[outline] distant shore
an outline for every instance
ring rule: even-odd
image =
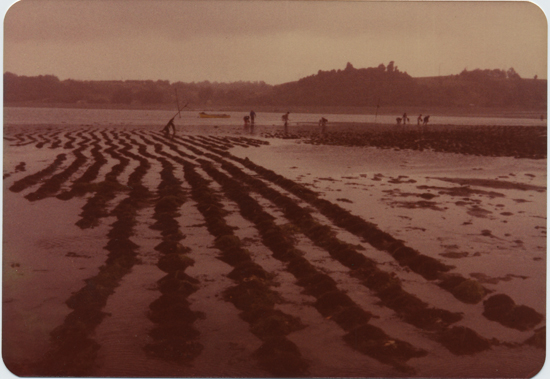
[[[538,119],[542,116],[547,120],[547,109],[499,108],[467,107],[415,106],[400,105],[390,106],[372,107],[342,106],[301,106],[279,105],[257,105],[241,106],[219,105],[191,105],[184,110],[199,112],[203,111],[248,112],[253,109],[257,112],[282,113],[288,111],[295,113],[330,114],[400,115],[406,112],[412,117],[418,114],[424,114],[454,116],[498,117],[521,118],[529,118]],[[85,103],[54,103],[32,102],[5,102],[3,107],[24,108],[59,108],[82,109],[109,109],[132,110],[175,110],[175,104],[153,104],[149,105],[135,104]]]

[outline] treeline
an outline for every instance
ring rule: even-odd
[[[28,102],[78,104],[106,104],[139,105],[147,106],[165,104],[176,104],[176,94],[181,104],[188,102],[194,105],[237,105],[250,103],[257,97],[269,92],[272,87],[264,82],[245,82],[221,83],[205,81],[196,83],[171,82],[164,80],[89,81],[79,81],[70,79],[61,81],[54,75],[43,75],[34,77],[20,76],[7,72],[4,76],[4,103]]]
[[[393,61],[386,66],[382,64],[375,68],[367,68],[355,69],[349,62],[344,70],[320,71],[315,75],[303,78],[298,81],[274,86],[273,91],[259,99],[261,104],[292,105],[310,106],[314,105],[329,106],[391,106],[395,105],[461,107],[471,106],[486,107],[507,107],[537,109],[545,109],[547,100],[547,80],[523,79],[511,67],[508,71],[500,70],[482,70],[464,71],[457,75],[427,78],[413,78],[405,72],[400,72]]]
[[[91,81],[61,80],[51,75],[33,77],[19,76],[12,73],[4,73],[4,102],[9,103],[32,102],[86,104],[111,104],[141,106],[151,106],[163,104],[176,104],[176,90],[181,104],[188,101],[191,106],[246,106],[250,105],[261,106],[391,106],[498,107],[533,109],[545,109],[547,101],[547,80],[523,79],[511,68],[507,70],[464,70],[460,74],[441,77],[414,78],[398,69],[392,60],[388,65],[381,64],[377,67],[355,69],[349,62],[344,70],[320,71],[315,75],[308,76],[297,81],[274,86],[261,82],[212,83],[207,81],[196,83],[157,81]]]

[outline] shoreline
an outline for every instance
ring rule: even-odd
[[[208,112],[248,112],[253,109],[257,112],[283,113],[290,109],[292,113],[330,114],[383,115],[401,115],[405,109],[409,115],[426,114],[445,116],[486,117],[525,118],[539,119],[542,114],[546,120],[547,109],[497,108],[463,107],[417,106],[383,106],[379,108],[373,107],[322,106],[261,105],[238,106],[218,105],[201,105],[199,106],[192,106],[191,110],[199,112],[203,111]],[[148,106],[138,105],[108,104],[94,104],[90,103],[82,104],[52,103],[22,102],[15,103],[4,103],[4,107],[23,108],[52,108],[85,109],[126,110],[155,110],[174,111],[174,104],[157,104]]]

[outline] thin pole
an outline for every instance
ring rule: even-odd
[[[177,88],[175,88],[175,92],[176,98],[177,106],[179,117],[180,119],[181,117],[180,109],[179,105],[179,101],[177,92]]]
[[[188,101],[183,107],[179,108],[178,107],[178,112],[176,112],[174,116],[173,117],[173,118],[177,116],[180,112],[181,110],[187,107],[188,103]]]

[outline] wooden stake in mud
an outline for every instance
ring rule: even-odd
[[[379,97],[376,109],[375,118],[375,125],[377,120],[377,115],[380,105],[380,99]]]

